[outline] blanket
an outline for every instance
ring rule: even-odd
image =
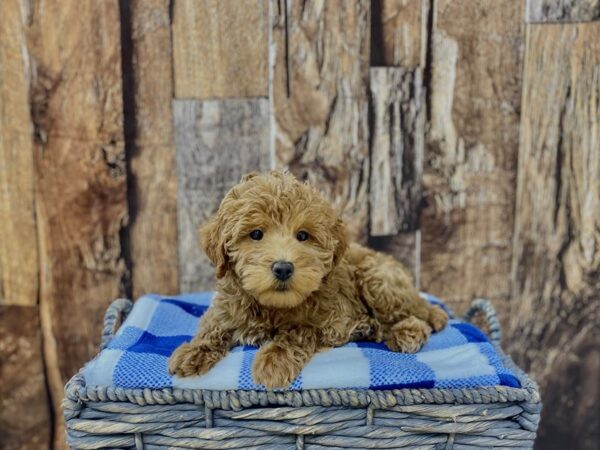
[[[431,295],[422,294],[425,299],[446,309],[451,318],[446,328],[432,335],[424,347],[417,354],[403,354],[390,351],[383,343],[354,342],[315,355],[288,389],[293,390],[331,388],[342,388],[383,390],[406,388],[469,388],[498,385],[521,387],[517,377],[504,364],[496,348],[478,328],[454,317],[440,300]],[[264,386],[253,384],[251,367],[258,348],[253,346],[239,346],[232,349],[227,356],[205,375],[182,378],[168,374],[168,358],[179,345],[190,340],[196,332],[199,319],[210,306],[213,293],[205,292],[166,297],[155,295],[146,295],[137,300],[132,310],[107,347],[83,368],[87,385],[109,385],[126,388],[178,388],[224,390],[265,390]]]

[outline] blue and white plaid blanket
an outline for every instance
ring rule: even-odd
[[[499,385],[521,387],[518,379],[503,363],[495,348],[481,331],[472,325],[453,318],[445,329],[432,335],[427,344],[416,355],[391,352],[383,343],[356,342],[315,355],[288,389],[349,388],[365,388],[379,390],[405,388],[460,388]],[[168,387],[217,390],[248,389],[264,390],[263,386],[253,384],[250,368],[258,348],[251,346],[237,346],[208,373],[202,376],[184,378],[174,377],[168,373],[168,358],[180,344],[190,340],[196,332],[199,318],[210,305],[213,293],[196,293],[169,297],[149,295],[140,298],[108,347],[84,367],[84,373],[87,385],[109,385],[127,388],[163,388]],[[434,296],[423,294],[428,301],[445,306]]]

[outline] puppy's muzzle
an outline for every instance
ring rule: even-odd
[[[280,281],[285,281],[289,279],[292,275],[294,271],[294,266],[291,262],[285,261],[275,261],[272,266],[272,271],[276,279]]]

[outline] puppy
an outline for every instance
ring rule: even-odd
[[[250,174],[228,192],[215,216],[200,230],[201,244],[216,268],[217,292],[212,305],[202,317],[198,334],[191,341],[180,346],[170,358],[169,371],[181,377],[207,373],[235,345],[259,345],[252,370],[254,381],[270,389],[288,386],[316,352],[342,345],[353,340],[383,341],[392,351],[417,352],[432,332],[442,330],[449,318],[441,308],[429,304],[420,297],[404,267],[391,257],[355,244],[348,244],[344,225],[328,201],[314,188],[298,181],[288,173],[272,172],[268,174]]]

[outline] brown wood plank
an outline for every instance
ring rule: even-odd
[[[42,350],[42,339],[37,306],[20,306],[0,305],[0,381],[0,447],[4,450],[35,450],[47,448],[51,445],[51,417],[45,380]]]
[[[173,104],[178,182],[178,208],[180,287],[182,292],[211,289],[214,285],[214,272],[210,262],[200,247],[198,236],[199,226],[215,213],[225,193],[234,185],[238,183],[244,174],[253,171],[264,171],[270,169],[268,99],[229,99],[211,101],[175,100]]]
[[[372,0],[371,5],[372,14],[371,29],[371,66],[401,66],[409,68],[413,68],[424,65],[424,59],[427,42],[423,39],[426,23],[429,0]]]
[[[28,18],[23,17],[19,3],[15,0],[9,0],[3,4],[0,16],[0,304],[37,305],[38,279],[38,260],[34,205],[33,146],[33,130],[30,117],[28,93],[29,62],[26,55],[22,50],[25,38],[22,25]]]
[[[146,1],[136,0],[125,3],[125,16],[129,40],[124,41],[124,67],[130,76],[125,99],[133,105],[125,104],[126,111],[130,112],[129,130],[127,130],[127,154],[129,166],[128,187],[130,222],[128,237],[130,258],[133,263],[131,269],[132,294],[134,298],[149,292],[175,294],[179,287],[177,244],[177,186],[173,140],[171,103],[173,95],[171,33],[169,14],[169,0],[156,0]]]
[[[403,68],[384,67],[370,69],[370,85],[373,125],[371,131],[371,169],[369,198],[370,206],[370,236],[394,235],[401,231],[415,231],[418,227],[419,214],[421,198],[421,185],[424,150],[424,124],[425,102],[420,69],[410,70]]]
[[[493,300],[504,323],[507,319],[513,224],[514,190],[518,142],[524,7],[514,0],[441,0],[435,2],[429,93],[429,132],[427,136],[423,184],[425,203],[421,216],[422,238],[421,277],[423,289],[441,296],[458,312],[463,312],[474,297],[487,297]]]
[[[510,349],[519,364],[531,373],[541,387],[544,406],[537,447],[595,449],[600,431],[598,420],[600,365],[599,331],[600,303],[597,296],[600,291],[600,180],[600,22],[574,25],[528,25],[524,74],[513,269],[513,303],[511,307],[511,324]]]
[[[36,206],[41,273],[40,286],[40,314],[44,337],[44,349],[49,384],[55,412],[55,448],[65,448],[61,408],[64,383],[88,360],[96,353],[104,310],[111,300],[122,294],[126,269],[121,253],[120,234],[127,221],[126,176],[123,137],[123,116],[119,4],[117,0],[98,2],[63,1],[51,4],[41,0],[32,3],[27,45],[35,70],[31,80],[32,109],[36,142],[35,164],[36,180]]]
[[[564,23],[573,22],[580,22],[600,20],[600,0],[528,0],[527,11],[527,22],[560,22]]]
[[[272,49],[271,72],[273,139],[276,167],[288,169],[301,179],[305,179],[320,187],[343,214],[351,234],[364,242],[368,234],[368,180],[369,166],[368,143],[368,88],[370,3],[366,1],[291,2],[271,0]]]
[[[174,2],[173,19],[174,77],[176,98],[217,99],[235,97],[255,97],[268,95],[268,0],[246,0],[242,3],[237,0],[179,0]]]

